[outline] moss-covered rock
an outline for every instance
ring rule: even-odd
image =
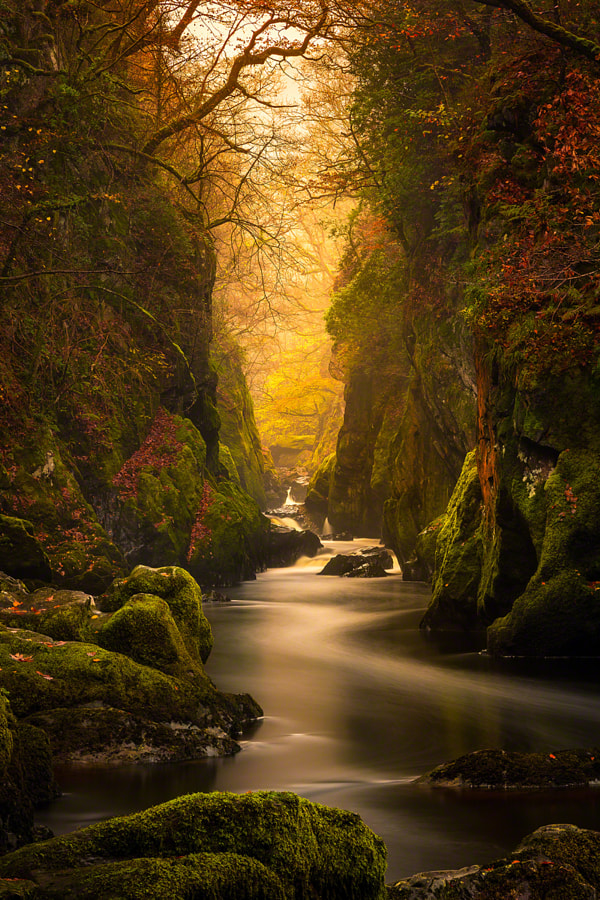
[[[169,566],[156,569],[140,565],[135,568],[128,577],[116,580],[98,602],[103,611],[119,611],[134,595],[152,595],[165,601],[191,658],[205,662],[212,648],[213,640],[210,625],[202,610],[202,596],[200,588],[194,578],[182,568]],[[147,636],[148,643],[157,648],[161,639],[153,636],[152,631],[156,627],[168,628],[164,611],[160,611],[157,604],[153,605],[151,614],[147,602],[131,605],[115,621],[107,624],[104,639],[112,644],[122,642],[135,643],[137,647],[136,653],[143,653],[142,641],[136,640],[134,620],[146,619],[150,630]],[[170,640],[172,653],[176,647]],[[125,638],[126,632],[131,637]]]
[[[329,496],[332,484],[333,474],[336,463],[336,456],[333,452],[321,463],[309,482],[304,504],[308,513],[320,530],[328,514]]]
[[[51,572],[49,559],[43,548],[34,535],[34,527],[31,522],[11,516],[0,515],[0,569],[8,574],[19,578],[47,580],[51,579]]]
[[[545,526],[542,537],[537,570],[506,616],[495,621],[488,630],[488,649],[495,654],[517,654],[541,656],[558,655],[596,655],[600,648],[600,606],[597,600],[600,581],[600,458],[594,451],[581,450],[564,450],[545,482]]]
[[[47,737],[41,729],[28,724],[18,723],[13,714],[5,691],[0,688],[0,854],[34,839],[34,808],[57,796],[57,790],[53,774],[50,747]]]
[[[550,787],[585,786],[598,782],[600,778],[600,750],[594,748],[590,750],[558,750],[546,753],[509,752],[502,750],[481,750],[473,752],[441,765],[419,779],[420,783],[442,787],[460,787],[497,790],[524,789],[542,789]]]
[[[478,608],[478,593],[481,574],[482,539],[481,529],[482,501],[475,451],[467,455],[462,472],[437,535],[435,554],[435,577],[431,602],[420,626],[436,630],[459,629],[471,629],[481,625]]]
[[[236,752],[240,748],[232,738],[251,720],[262,714],[260,707],[247,695],[232,695],[218,692],[198,661],[191,660],[172,620],[167,619],[175,645],[182,655],[171,666],[178,675],[171,675],[153,666],[137,662],[121,653],[109,651],[92,643],[56,641],[36,632],[0,627],[0,685],[10,692],[14,713],[21,719],[26,719],[45,729],[62,758],[118,761],[123,759],[153,761]],[[190,729],[189,739],[171,735],[174,729]],[[100,748],[103,739],[105,743],[104,757]],[[96,717],[90,710],[103,710]]]
[[[235,584],[242,580],[255,577],[256,571],[264,568],[266,564],[267,540],[270,524],[267,518],[263,516],[256,502],[232,482],[220,481],[216,487],[205,492],[204,501],[200,506],[192,534],[187,566],[194,577],[201,585],[218,587]]]
[[[299,900],[322,896],[332,900],[384,900],[385,849],[382,842],[352,813],[321,806],[289,793],[259,792],[241,795],[219,793],[187,795],[141,813],[110,820],[12,853],[0,859],[0,876],[32,879],[40,884],[40,897],[55,896],[59,890],[66,891],[60,896],[73,896],[70,885],[86,887],[80,867],[83,860],[95,859],[88,883],[102,896],[143,897],[142,889],[152,889],[152,897],[182,896],[185,890],[197,883],[200,897],[259,898]]]
[[[513,853],[486,866],[472,866],[461,870],[423,873],[401,881],[388,888],[388,900],[503,900],[525,897],[532,900],[594,900],[600,885],[600,832],[585,830],[569,824],[544,826],[525,838]]]
[[[5,625],[31,629],[50,636],[57,640],[92,640],[92,624],[98,613],[94,599],[91,595],[82,592],[46,587],[30,592],[26,590],[10,590],[0,591],[0,622]]]
[[[217,389],[218,406],[221,421],[220,438],[230,454],[230,461],[223,456],[222,461],[229,473],[232,481],[237,481],[231,470],[232,465],[241,487],[264,509],[267,504],[265,485],[265,462],[262,450],[260,437],[256,423],[252,398],[249,391],[242,365],[242,352],[231,338],[224,338],[213,349],[213,357],[219,378]]]

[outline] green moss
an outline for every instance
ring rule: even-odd
[[[195,794],[181,797],[144,812],[99,823],[74,833],[17,851],[0,860],[0,875],[22,877],[41,871],[47,873],[77,867],[83,859],[94,857],[97,864],[127,858],[147,859],[180,857],[196,853],[233,854],[256,860],[277,877],[283,887],[283,898],[326,897],[330,900],[384,900],[385,849],[382,842],[352,813],[320,806],[290,793],[258,792],[244,795],[225,793]]]
[[[43,896],[68,900],[72,898],[114,900],[173,900],[173,898],[192,897],[196,900],[285,900],[286,896],[280,878],[256,860],[230,853],[216,854],[197,853],[184,856],[179,859],[146,859],[87,866],[82,870],[73,872],[67,877],[58,875],[44,887]]]
[[[179,567],[164,567],[153,569],[146,566],[137,566],[127,578],[115,581],[99,602],[103,610],[112,611],[119,609],[136,594],[151,594],[166,601],[189,654],[193,659],[205,662],[211,652],[213,641],[210,626],[202,610],[202,597],[200,588],[191,574]]]
[[[149,667],[141,665],[123,655],[106,651],[93,644],[52,642],[33,632],[12,632],[0,629],[0,684],[10,692],[14,712],[20,718],[51,708],[104,703],[158,721],[180,720],[204,726],[211,717],[208,704],[218,720],[219,697],[207,678],[197,674],[193,681],[176,679]]]
[[[320,527],[327,516],[329,497],[336,461],[336,454],[332,453],[325,458],[311,478],[309,483],[305,500],[305,505],[308,512],[317,520]]]
[[[31,522],[11,516],[0,515],[0,570],[12,576],[24,578],[50,579],[51,575],[50,564],[46,553],[34,535],[34,527]]]
[[[153,667],[170,674],[176,674],[194,665],[166,601],[152,594],[139,593],[134,595],[104,623],[97,635],[98,644],[106,649],[122,653],[139,663]]]
[[[505,617],[496,620],[488,630],[488,650],[497,654],[550,655],[595,655],[600,648],[600,608],[596,594],[600,575],[600,461],[595,453],[588,450],[564,450],[545,484],[546,524],[537,571]]]
[[[13,733],[10,726],[14,721],[9,705],[7,696],[4,690],[0,690],[0,776],[4,776],[7,770],[13,751]]]
[[[238,470],[232,454],[228,446],[220,442],[219,447],[219,463],[227,472],[228,478],[237,485],[241,487],[242,485]]]
[[[447,628],[472,628],[478,625],[478,595],[481,570],[482,541],[481,530],[481,516],[482,498],[475,452],[467,454],[462,472],[437,535],[435,558],[435,570],[432,599],[421,625],[436,630],[443,630]]]
[[[200,584],[207,586],[226,586],[254,576],[257,569],[263,568],[266,555],[266,537],[270,524],[262,514],[256,502],[232,482],[220,482],[202,517],[202,536],[196,540],[192,537],[193,544],[189,558],[188,568]]]

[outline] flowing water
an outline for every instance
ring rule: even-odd
[[[430,593],[425,585],[403,583],[397,571],[384,579],[349,579],[317,575],[325,560],[321,558],[286,569],[274,569],[228,592],[234,602],[206,606],[216,643],[206,668],[221,690],[251,693],[264,707],[265,716],[244,738],[242,752],[231,758],[170,765],[63,768],[57,773],[65,794],[38,818],[58,834],[111,815],[135,811],[190,791],[275,789],[292,790],[312,800],[355,811],[385,840],[389,855],[388,882],[413,872],[487,862],[511,850],[523,836],[542,824],[561,821],[600,829],[600,793],[598,789],[527,792],[477,792],[431,789],[415,783],[415,778],[438,764],[475,749],[500,747],[510,750],[543,751],[599,745],[600,723],[596,660],[496,661],[456,641],[439,644],[419,631],[418,625]],[[338,552],[358,544],[327,545]]]

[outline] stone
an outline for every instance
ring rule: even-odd
[[[34,527],[32,523],[26,520],[11,516],[0,515],[0,569],[8,575],[21,579],[36,579],[49,581],[51,577],[51,570],[48,558],[43,548],[34,535]]]
[[[322,575],[343,576],[356,570],[365,565],[372,567],[377,565],[383,570],[393,568],[393,559],[390,553],[384,548],[375,546],[358,550],[345,554],[338,554],[328,561],[328,562],[319,574]],[[372,574],[365,577],[374,577]]]
[[[268,537],[268,566],[273,567],[280,567],[291,566],[301,557],[315,557],[323,545],[318,536],[313,532],[309,530],[298,531],[284,526],[272,526]]]
[[[0,858],[0,878],[20,878],[37,883],[38,898],[71,898],[126,897],[135,900],[149,895],[158,900],[187,896],[225,900],[309,900],[320,896],[329,900],[384,900],[385,847],[356,814],[315,804],[292,793],[262,791],[240,795],[220,792],[185,795],[146,811],[105,821],[16,851]]]

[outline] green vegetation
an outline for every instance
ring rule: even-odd
[[[259,792],[241,795],[218,793],[187,795],[141,813],[117,818],[21,850],[0,859],[0,875],[35,880],[42,871],[39,896],[97,896],[112,891],[121,896],[144,897],[151,889],[153,897],[171,897],[191,888],[205,898],[268,898],[272,900],[326,896],[332,900],[384,900],[385,850],[382,843],[354,814],[321,806],[289,793]],[[94,864],[82,872],[79,865],[93,856]]]

